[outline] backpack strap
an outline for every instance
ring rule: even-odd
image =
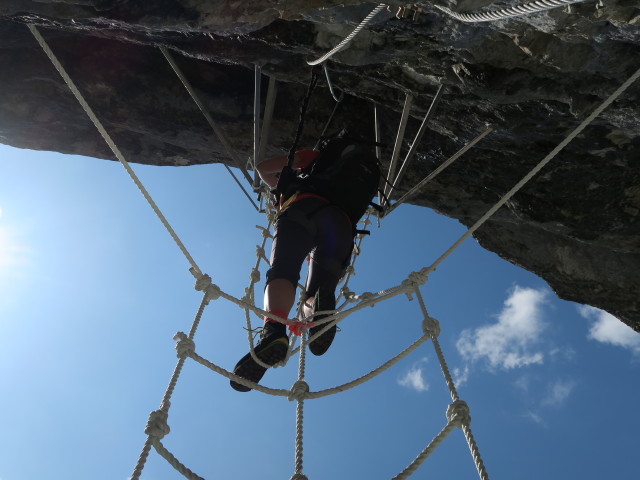
[[[273,191],[278,195],[285,197],[291,194],[289,191],[291,186],[294,184],[297,177],[296,171],[292,168],[288,166],[284,166],[279,175],[278,180],[276,187]]]

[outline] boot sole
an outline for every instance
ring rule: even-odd
[[[332,343],[336,334],[337,328],[338,326],[334,325],[315,340],[309,344],[309,349],[311,353],[317,356],[321,356],[328,350]],[[312,327],[309,331],[311,336],[326,327],[326,323],[317,327]]]
[[[288,342],[285,337],[281,337],[263,348],[259,351],[255,351],[257,357],[263,362],[271,366],[285,359],[288,351]],[[258,383],[267,369],[256,363],[249,352],[237,363],[233,373],[245,379]],[[248,392],[252,389],[230,379],[230,386],[237,391],[242,392]]]
[[[335,324],[314,341],[309,344],[309,349],[311,353],[317,356],[321,356],[328,350],[332,343],[336,334],[337,328]],[[328,293],[320,288],[316,294],[316,304],[315,311],[331,310],[335,310],[335,298],[332,293]],[[312,336],[326,327],[326,323],[315,327],[311,327],[309,331],[310,336]],[[326,318],[326,316],[317,316],[316,321]]]

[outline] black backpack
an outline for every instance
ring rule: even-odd
[[[348,215],[354,227],[370,206],[374,197],[379,190],[381,178],[381,165],[376,156],[373,148],[376,144],[343,136],[339,136],[323,140],[318,147],[319,154],[312,164],[294,176],[287,175],[283,172],[284,176],[289,178],[287,186],[278,184],[278,190],[287,198],[298,191],[317,194],[329,200],[332,204],[337,206]],[[285,166],[286,170],[292,171]]]

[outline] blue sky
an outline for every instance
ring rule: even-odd
[[[0,480],[85,479],[124,480],[130,475],[145,439],[143,431],[150,411],[157,409],[176,361],[173,333],[188,330],[200,300],[184,258],[119,164],[95,159],[0,147],[0,385]],[[434,272],[422,290],[430,313],[441,322],[440,342],[458,382],[460,396],[471,406],[472,428],[491,479],[578,478],[588,480],[637,478],[640,417],[635,407],[640,400],[640,336],[601,311],[559,300],[542,280],[482,249],[470,238]],[[306,402],[304,471],[308,478],[390,478],[402,470],[445,425],[445,410],[450,401],[431,343],[427,343],[395,367],[361,387],[331,397]],[[162,443],[203,478],[244,478],[289,479],[294,471],[295,403],[254,392],[243,394],[233,391],[225,379],[188,360],[173,397],[169,420],[171,432]],[[225,291],[239,297],[248,283],[260,235],[255,225],[264,223],[223,169],[215,165],[173,168],[133,166],[201,268]],[[402,296],[347,318],[327,355],[308,358],[307,379],[313,391],[337,385],[370,371],[420,337],[421,313],[416,301]],[[395,211],[366,241],[350,288],[358,292],[375,291],[399,284],[410,273],[432,263],[465,230],[458,222],[423,208],[404,206]],[[196,338],[197,353],[229,370],[248,348],[242,311],[219,299],[208,306]],[[478,478],[461,432],[454,431],[412,478]],[[296,379],[297,361],[266,373],[263,383],[274,388],[289,388]],[[163,480],[182,478],[153,451],[141,478]]]

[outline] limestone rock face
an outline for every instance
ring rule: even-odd
[[[243,163],[252,156],[254,65],[262,68],[264,106],[267,76],[277,79],[278,95],[266,155],[282,153],[291,146],[298,119],[298,109],[311,73],[306,61],[319,57],[342,40],[376,5],[358,2],[256,0],[252,2],[179,0],[158,2],[110,0],[3,0],[0,9],[0,142],[13,146],[114,159],[110,152],[24,24],[35,23],[130,162],[178,166],[231,161],[157,47],[167,46],[215,121],[219,123]],[[442,6],[456,12],[489,11],[516,5],[512,0],[493,6],[486,0],[437,1],[412,5],[397,19],[398,1],[377,15],[346,49],[334,56],[327,64],[333,84],[346,95],[331,127],[350,126],[356,133],[371,136],[373,129],[373,104],[377,105],[386,164],[390,159],[403,104],[408,93],[413,101],[401,158],[408,149],[440,84],[444,92],[394,198],[398,197],[490,125],[493,131],[410,200],[471,225],[640,67],[640,8],[636,0],[591,1],[526,16],[481,23],[465,23],[435,7]],[[560,297],[605,309],[640,332],[640,81],[633,84],[474,235],[484,247],[544,278]],[[335,104],[323,79],[311,102],[301,145],[314,144]]]

